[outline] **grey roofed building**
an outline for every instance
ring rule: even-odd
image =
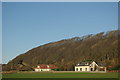
[[[82,62],[76,65],[75,67],[75,71],[105,71],[106,73],[106,68],[103,64],[99,63],[97,63],[94,61],[86,61]]]

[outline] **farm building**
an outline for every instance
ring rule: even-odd
[[[35,71],[51,71],[57,69],[58,69],[58,67],[54,65],[50,64],[48,65],[44,64],[40,64],[39,66],[38,64],[36,69],[35,67]]]
[[[102,65],[104,64],[99,64],[94,61],[90,62],[83,62],[81,63],[76,65],[75,67],[75,71],[80,71],[82,72],[87,71],[85,72],[90,71],[105,71],[106,73],[106,67]]]

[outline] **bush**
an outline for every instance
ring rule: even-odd
[[[110,69],[113,70],[119,70],[120,69],[120,65],[116,66]]]

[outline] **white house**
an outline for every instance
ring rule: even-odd
[[[35,69],[35,71],[49,71],[59,68],[57,66],[50,64],[48,65],[44,64],[40,64],[36,66],[38,67],[33,69]]]
[[[75,71],[87,72],[92,71],[105,71],[106,73],[106,67],[101,64],[98,64],[94,61],[90,62],[83,62],[79,64],[78,63],[75,67]]]

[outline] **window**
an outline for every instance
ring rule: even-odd
[[[37,68],[40,68],[40,66],[37,66]]]
[[[93,66],[93,64],[90,65]]]
[[[78,68],[76,68],[76,71],[78,71]]]
[[[80,68],[80,71],[82,71],[82,68]]]
[[[87,68],[85,68],[85,71],[87,71]]]
[[[91,68],[91,71],[93,71],[93,68]]]

